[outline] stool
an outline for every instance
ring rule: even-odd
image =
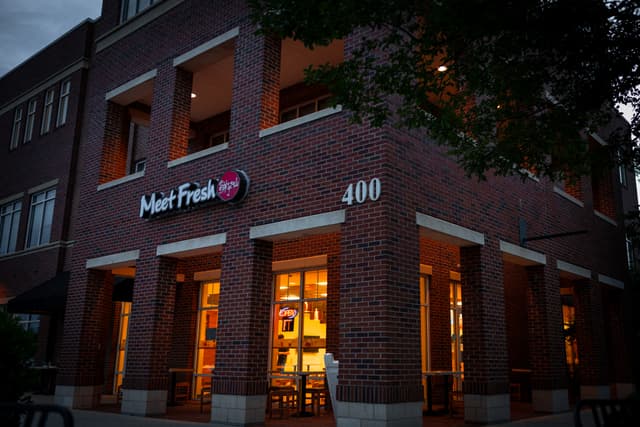
[[[312,412],[316,415],[319,415],[321,406],[325,406],[327,401],[326,396],[327,398],[327,388],[307,388],[306,392],[309,397],[304,400],[310,399],[310,403],[312,408]],[[325,401],[325,405],[321,404]],[[305,400],[305,404],[307,404]]]
[[[297,395],[296,390],[292,387],[288,387],[284,388],[273,388],[269,391],[269,395],[267,403],[267,410],[271,419],[277,411],[280,418],[284,418],[288,416],[291,411],[295,411],[297,408]]]

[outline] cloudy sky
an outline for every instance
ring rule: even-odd
[[[100,13],[102,0],[0,0],[0,77],[82,21],[87,18],[96,18]]]

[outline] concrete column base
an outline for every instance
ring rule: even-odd
[[[535,388],[532,392],[532,402],[534,411],[539,412],[556,413],[569,411],[568,389],[536,390]]]
[[[162,415],[166,413],[166,408],[168,392],[167,390],[146,390],[122,389],[122,396],[121,413],[125,414],[141,416],[158,415]]]
[[[580,388],[580,399],[610,399],[611,393],[609,385],[582,385]]]
[[[238,395],[212,394],[211,421],[211,425],[216,427],[239,426],[246,426],[258,424],[262,425],[265,421],[266,404],[267,396],[263,395],[248,396]]]
[[[338,401],[337,408],[334,408],[337,427],[413,427],[422,425],[422,402],[410,402],[391,404],[375,404],[352,402]]]
[[[99,403],[102,387],[102,385],[80,386],[74,386],[56,385],[54,400],[56,404],[70,408],[79,409],[89,409],[97,407]]]
[[[614,385],[617,399],[624,399],[628,397],[635,391],[635,388],[633,383],[615,383]]]
[[[504,422],[510,420],[510,394],[484,395],[464,394],[464,417],[465,423],[477,423],[484,424]]]

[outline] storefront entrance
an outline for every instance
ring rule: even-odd
[[[196,336],[196,344],[193,385],[192,390],[193,390],[192,397],[199,400],[203,392],[207,393],[211,393],[211,378],[215,367],[216,351],[216,344],[218,320],[218,306],[220,294],[220,282],[217,281],[201,283],[198,310],[198,328]]]
[[[120,395],[120,388],[122,385],[125,373],[126,362],[127,342],[129,325],[129,321],[131,310],[131,302],[121,302],[120,317],[116,356],[114,380],[113,394],[119,397]]]

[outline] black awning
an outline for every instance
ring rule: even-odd
[[[65,309],[67,290],[69,279],[69,272],[63,272],[35,287],[34,287],[10,300],[8,303],[8,308],[9,312],[16,313],[53,314],[63,314]]]
[[[112,301],[132,302],[133,297],[133,289],[134,279],[132,278],[116,277],[114,281],[112,297]]]

